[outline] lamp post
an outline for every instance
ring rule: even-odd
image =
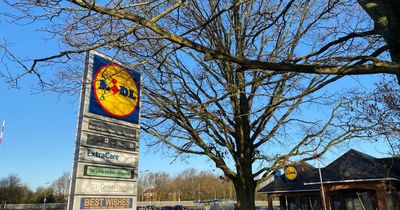
[[[322,209],[325,210],[326,210],[326,203],[325,192],[323,182],[322,174],[320,165],[320,161],[318,157],[315,159],[318,166],[318,168],[320,183],[321,188],[320,190],[322,198],[322,204],[323,202]],[[318,153],[316,152],[318,151],[314,151],[314,157],[316,157]]]
[[[51,182],[46,182],[45,185],[45,194],[43,202],[44,206],[44,210],[46,210],[46,206],[47,196],[47,187],[46,186]]]

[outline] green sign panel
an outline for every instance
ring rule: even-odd
[[[118,168],[104,167],[88,165],[85,165],[84,170],[84,175],[87,176],[105,177],[116,178],[133,179],[134,177],[134,170],[130,169]]]

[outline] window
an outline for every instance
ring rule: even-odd
[[[393,196],[394,196],[393,192],[386,192],[386,198],[387,206],[389,210],[396,210],[394,209]]]
[[[295,197],[289,196],[287,198],[287,202],[288,210],[297,210],[296,204]]]
[[[341,204],[340,197],[339,195],[333,195],[332,198],[333,210],[341,210],[340,205]]]
[[[374,210],[372,200],[372,192],[368,191],[356,190],[358,191],[343,191],[333,196],[332,197],[332,201],[333,209],[336,210],[342,210],[341,208],[341,200],[343,199],[344,203],[343,204],[344,208],[343,210]]]
[[[321,205],[321,200],[320,196],[316,195],[312,195],[308,196],[302,196],[301,199],[301,209],[304,210],[322,210]]]

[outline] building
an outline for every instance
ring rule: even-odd
[[[280,210],[321,210],[324,205],[326,210],[400,210],[400,203],[399,199],[400,189],[400,158],[376,158],[365,154],[355,150],[351,150],[346,153],[321,170],[321,178],[318,169],[306,163],[297,164],[298,178],[294,181],[285,180],[285,175],[279,176],[259,191],[268,195],[269,210],[272,210],[272,200],[279,197]]]
[[[157,194],[157,190],[153,188],[151,188],[146,190],[145,190],[143,194],[143,201],[156,201],[158,199]]]

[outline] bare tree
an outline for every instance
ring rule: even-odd
[[[363,122],[372,122],[378,125],[375,129],[370,131],[371,132],[381,133],[385,137],[392,148],[390,156],[398,157],[400,153],[400,87],[395,82],[395,77],[386,76],[377,84],[375,89],[363,95],[362,97],[358,96],[354,96],[348,108],[349,112],[357,116],[356,120]]]
[[[346,75],[384,73],[396,74],[399,70],[399,64],[387,60],[384,53],[392,47],[385,43],[385,37],[376,33],[368,16],[356,2],[351,0],[269,1],[244,0],[198,1],[94,1],[72,0],[67,3],[61,1],[9,2],[20,13],[9,13],[10,17],[17,21],[31,20],[36,21],[45,20],[50,22],[45,30],[63,39],[68,49],[56,55],[34,60],[32,65],[28,65],[4,48],[6,57],[21,64],[22,72],[17,73],[9,72],[14,82],[28,73],[36,74],[43,86],[57,89],[70,88],[71,72],[58,71],[54,80],[46,80],[42,71],[38,71],[37,66],[47,61],[64,62],[72,56],[92,49],[107,50],[114,53],[115,57],[130,64],[144,75],[143,94],[142,129],[154,137],[149,144],[156,145],[162,143],[175,151],[176,156],[196,155],[205,156],[231,180],[235,188],[239,208],[249,210],[255,208],[254,197],[257,184],[288,163],[316,158],[322,155],[331,147],[347,140],[377,137],[383,133],[369,131],[379,126],[376,122],[361,121],[344,109],[350,102],[339,93],[329,92],[327,86]]]
[[[162,201],[171,200],[170,196],[171,188],[173,187],[171,178],[168,173],[163,172],[159,172],[153,173],[150,172],[145,175],[140,181],[141,188],[143,189],[143,193],[144,193],[148,190],[150,190],[154,192],[154,196],[151,201]],[[140,195],[143,196],[145,195]]]
[[[296,161],[314,158],[323,154],[334,145],[353,138],[371,138],[375,134],[370,134],[367,130],[377,125],[372,123],[354,124],[352,115],[344,115],[341,107],[349,102],[329,94],[322,95],[314,93],[330,83],[337,80],[342,76],[333,77],[316,75],[310,76],[293,73],[254,72],[250,74],[238,71],[236,66],[229,63],[210,62],[206,64],[200,61],[198,57],[190,53],[182,55],[173,52],[165,62],[170,63],[159,68],[151,67],[152,73],[145,88],[145,95],[142,100],[144,105],[142,128],[157,139],[151,144],[155,145],[162,142],[171,148],[177,150],[176,156],[195,155],[203,155],[208,157],[234,184],[239,205],[243,209],[254,209],[254,195],[259,176],[266,174],[269,175],[282,167],[290,161]],[[316,108],[316,104],[325,111],[320,115],[310,116],[304,116],[308,109]],[[185,63],[179,60],[180,56],[186,56]],[[314,151],[318,152],[317,156],[312,155]]]
[[[36,188],[35,192],[31,195],[29,203],[43,203],[43,202],[46,197],[46,203],[54,203],[55,201],[54,193],[52,188],[48,186],[40,186]]]
[[[201,171],[199,172],[192,168],[191,169],[187,169],[173,176],[169,176],[165,173],[158,172],[156,173],[147,173],[139,180],[139,188],[151,189],[151,192],[157,195],[157,200],[188,201],[214,199],[234,199],[234,191],[232,183],[228,180],[211,172]],[[142,200],[140,193],[139,195],[139,200]],[[151,182],[150,186],[145,184]],[[147,200],[151,200],[149,197]]]
[[[398,74],[400,66],[397,61],[398,57],[399,41],[396,37],[399,30],[397,13],[398,1],[359,0],[348,0],[344,1],[334,0],[328,2],[315,0],[298,3],[292,0],[280,1],[257,1],[253,0],[213,1],[206,4],[195,1],[149,1],[145,2],[127,1],[106,1],[102,3],[83,0],[71,0],[69,5],[60,1],[36,1],[32,3],[5,1],[19,10],[23,16],[8,14],[17,21],[29,19],[35,21],[47,19],[53,20],[58,17],[72,20],[45,30],[58,33],[71,46],[80,48],[63,51],[59,54],[39,59],[35,59],[32,66],[23,65],[25,72],[21,74],[32,73],[41,78],[35,67],[38,63],[101,47],[126,48],[142,45],[143,40],[164,40],[159,50],[172,44],[180,48],[187,48],[203,54],[205,60],[215,59],[239,64],[242,70],[260,69],[271,71],[348,75],[383,73]],[[198,38],[204,30],[217,29],[212,27],[223,27],[218,30],[227,30],[232,37],[238,40],[236,47],[247,47],[257,50],[262,47],[263,55],[238,54],[229,50],[217,48],[210,43],[199,42]],[[265,59],[271,51],[264,49],[272,47],[262,43],[267,41],[275,43],[285,40],[287,36],[291,36],[292,47],[285,49],[286,53],[297,54],[291,58],[284,57],[278,60]],[[383,40],[373,48],[360,45],[360,42],[378,38]],[[295,29],[289,34],[285,34],[288,20],[297,18],[296,24],[290,26]],[[388,61],[378,56],[388,50],[394,62]],[[356,53],[348,54],[345,49],[351,46],[360,48]],[[360,6],[367,12],[375,24],[369,24],[365,14],[360,10]],[[300,8],[304,10],[303,17],[294,15]],[[84,39],[86,43],[77,42],[77,38]],[[297,51],[298,46],[303,47],[302,52]],[[306,39],[304,47],[299,43]],[[13,61],[18,59],[14,56],[9,56]],[[43,13],[31,12],[42,9]],[[313,44],[309,39],[317,39]],[[141,55],[151,55],[151,53],[145,53]],[[99,22],[91,21],[98,18]],[[323,32],[314,31],[317,28]],[[264,36],[268,34],[275,36]],[[230,21],[229,25],[224,24]]]
[[[29,197],[32,192],[31,191],[27,186],[25,183],[24,185],[18,175],[14,174],[11,174],[6,177],[1,178],[0,181],[0,204],[7,203],[13,203],[15,204],[28,202],[30,198]]]
[[[68,172],[64,172],[63,175],[56,180],[51,184],[51,186],[53,193],[55,201],[55,202],[62,203],[66,203],[69,191],[70,178],[70,174]]]

